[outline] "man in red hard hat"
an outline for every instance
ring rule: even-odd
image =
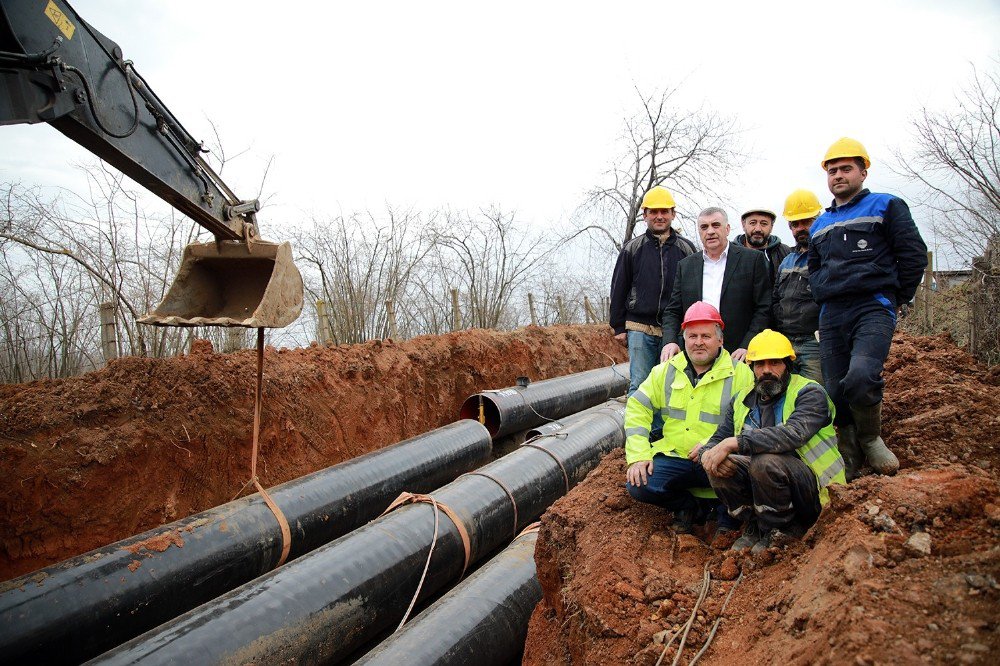
[[[723,345],[723,320],[717,308],[700,300],[688,307],[681,326],[686,349],[668,362],[654,367],[647,378],[627,401],[625,417],[627,474],[627,490],[636,500],[657,505],[674,512],[674,529],[679,533],[691,532],[693,523],[719,502],[694,451],[714,434],[733,395],[753,385],[754,375],[745,364],[734,361]],[[719,533],[738,529],[738,522],[722,510],[719,514]],[[662,438],[651,442],[650,433],[655,415],[663,417]]]

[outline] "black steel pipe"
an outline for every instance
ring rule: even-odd
[[[584,418],[602,410],[615,410],[620,409],[620,403],[616,400],[611,400],[600,404],[560,418],[556,420],[550,421],[526,430],[524,436],[526,441],[530,440],[534,437],[545,435],[557,432],[563,429],[568,425],[579,419]]]
[[[401,619],[418,587],[434,533],[434,509],[425,503],[402,507],[297,560],[165,624],[96,659],[95,663],[113,664],[268,663],[336,663]],[[617,415],[598,414],[569,425],[563,433],[536,441],[539,448],[526,446],[436,491],[433,496],[457,514],[470,536],[469,563],[474,563],[509,541],[593,468],[606,452],[624,443],[623,408]],[[461,577],[466,556],[460,532],[443,512],[439,512],[439,531],[419,599],[428,599]]]
[[[506,666],[514,661],[523,650],[531,614],[542,597],[542,590],[536,576],[534,553],[537,531],[521,536],[467,579],[461,583],[358,661],[355,665],[460,666]]]
[[[582,410],[626,393],[629,383],[629,363],[623,363],[612,366],[537,382],[524,387],[518,386],[503,389],[483,391],[466,399],[461,408],[461,418],[477,420],[485,424],[494,438],[529,428]]]
[[[257,493],[13,580],[0,587],[0,663],[78,663],[102,653],[174,617],[266,573],[276,567],[282,548],[280,525]],[[287,519],[292,532],[290,559],[297,558],[357,528],[378,515],[403,490],[427,492],[488,461],[492,445],[486,428],[467,419],[280,485],[268,491]]]

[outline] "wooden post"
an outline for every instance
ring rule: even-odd
[[[591,324],[591,308],[589,299],[585,294],[584,299],[585,321],[587,324]]]
[[[241,327],[228,327],[225,332],[224,353],[231,353],[243,348],[245,340],[244,337],[244,329]]]
[[[456,288],[451,288],[451,295],[453,314],[452,331],[458,331],[461,327],[461,314],[459,308],[459,290]]]
[[[567,323],[564,315],[564,311],[563,300],[561,295],[557,295],[556,299],[557,303],[557,323],[562,324]]]
[[[396,320],[394,308],[394,304],[392,300],[387,300],[385,303],[387,314],[389,337],[394,340],[397,339],[397,333]]]
[[[315,304],[317,317],[316,334],[316,339],[319,344],[326,344],[329,340],[329,324],[328,315],[326,309],[326,303],[322,300],[317,300]]]
[[[102,352],[106,363],[118,358],[118,351],[117,336],[115,316],[115,305],[112,301],[99,304],[99,311],[101,330]]]
[[[538,325],[533,294],[529,292],[528,295],[528,301],[530,317],[532,326],[536,326]]]
[[[931,296],[933,281],[933,251],[927,251],[927,266],[925,270],[924,281],[924,321],[926,334],[931,334],[933,321]]]

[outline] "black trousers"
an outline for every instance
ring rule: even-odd
[[[710,483],[732,516],[742,521],[756,516],[759,525],[763,530],[778,529],[800,536],[818,519],[821,508],[816,477],[810,468],[793,452],[782,454],[730,455],[729,459],[735,463],[737,470],[733,476],[726,478],[709,476]]]

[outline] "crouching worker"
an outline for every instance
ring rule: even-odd
[[[843,460],[837,448],[837,437],[833,427],[834,407],[823,387],[814,381],[790,372],[795,355],[790,341],[780,333],[767,329],[751,339],[746,357],[752,368],[755,380],[753,386],[739,390],[726,411],[722,425],[698,453],[712,486],[733,517],[746,522],[744,533],[733,545],[734,550],[750,549],[756,553],[790,538],[800,538],[815,521],[828,498],[827,486],[832,483],[846,483]]]
[[[723,346],[723,323],[717,308],[700,301],[690,306],[681,325],[685,346],[684,352],[653,368],[649,375],[627,402],[625,416],[627,475],[627,490],[634,499],[666,508],[674,513],[674,528],[677,533],[690,533],[694,523],[716,508],[720,508],[717,534],[738,529],[739,523],[730,517],[720,505],[701,464],[694,458],[693,451],[713,434],[721,422],[734,394],[753,386],[753,374],[745,364],[734,362]],[[662,438],[650,441],[650,428],[657,413],[663,417]]]

